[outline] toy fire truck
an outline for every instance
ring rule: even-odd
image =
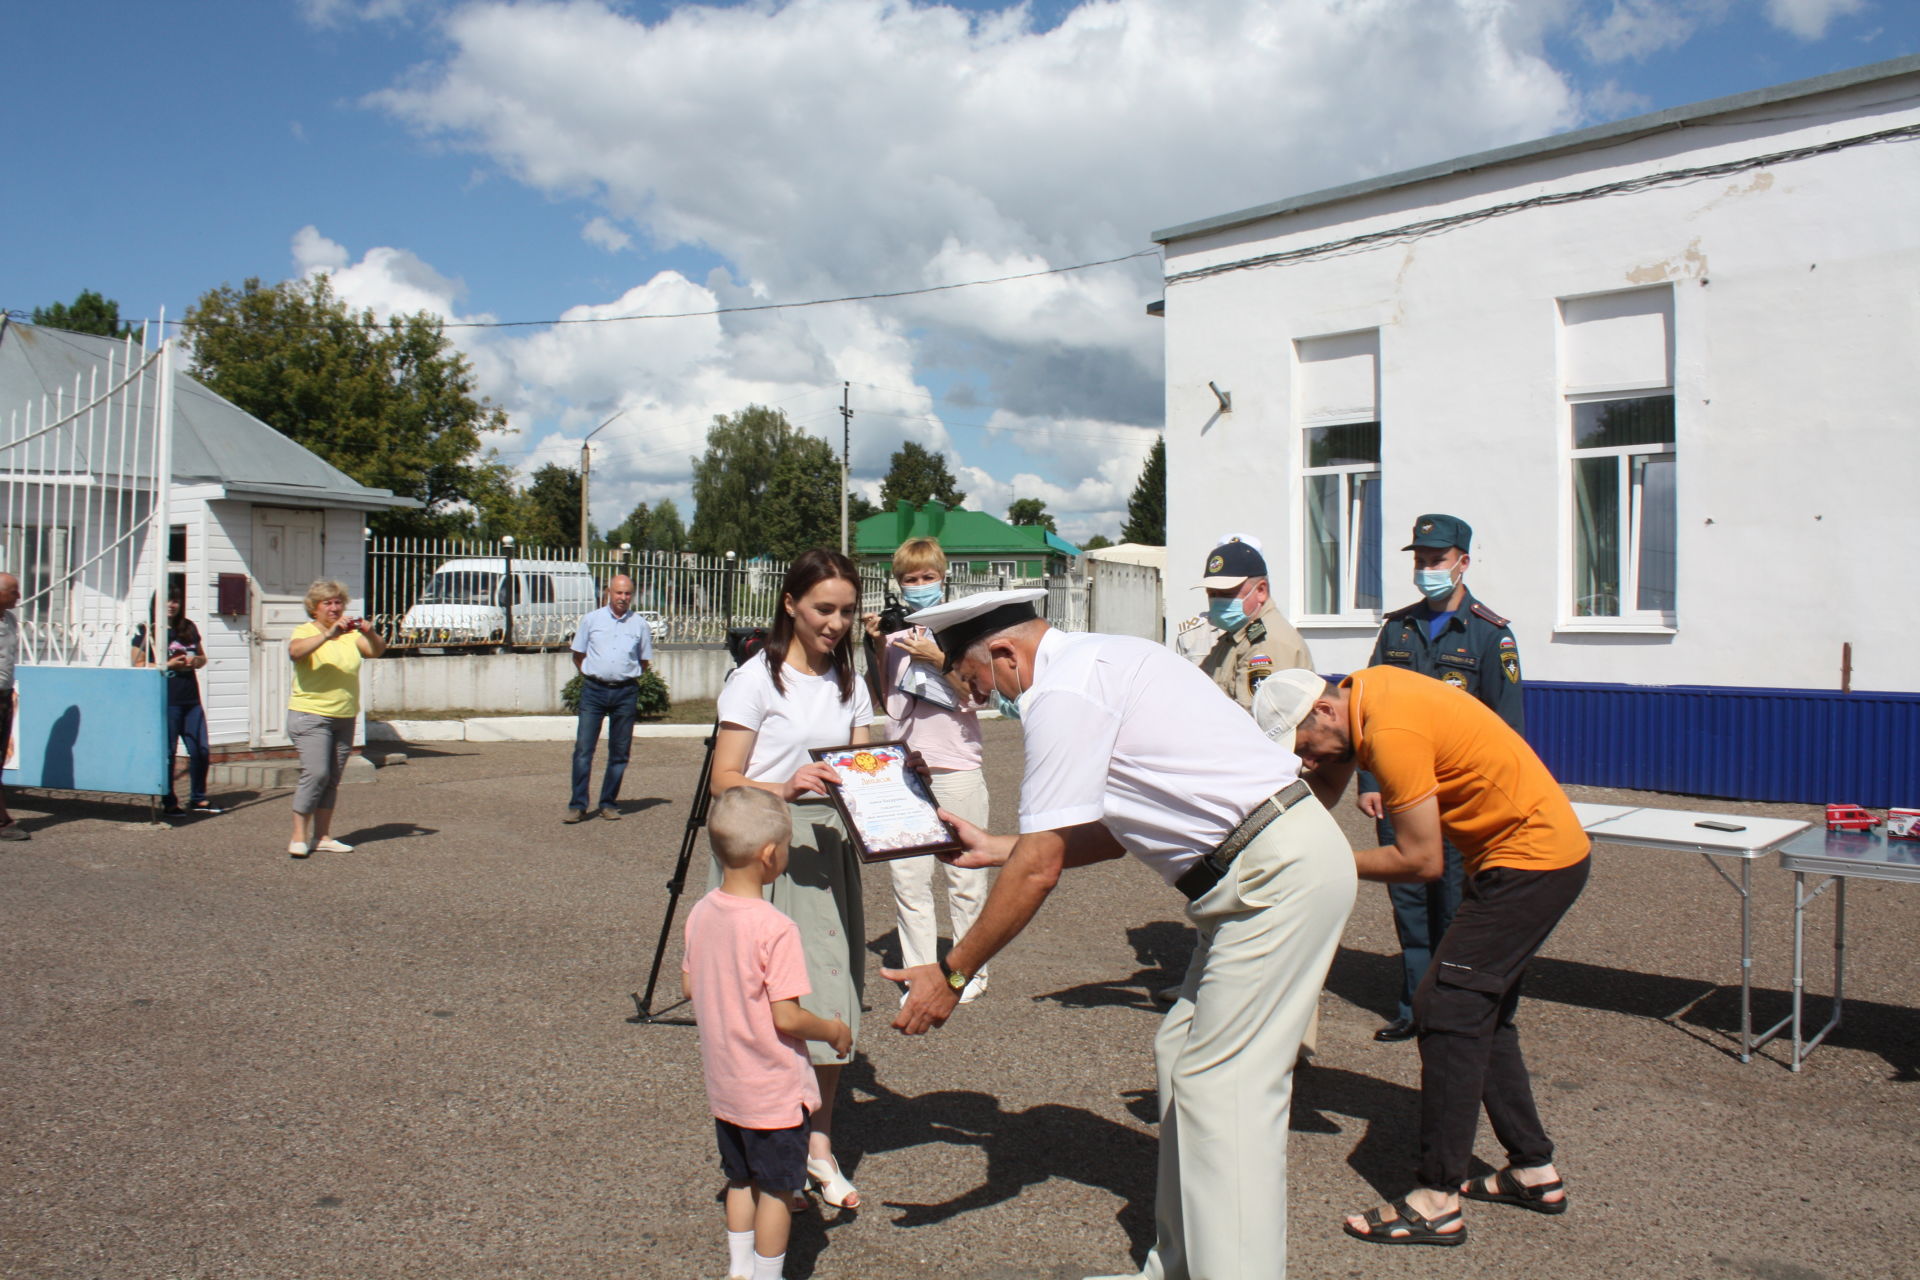
[[[1880,821],[1871,812],[1860,806],[1851,804],[1829,804],[1826,808],[1826,826],[1829,831],[1853,831],[1860,832],[1871,831]]]
[[[1886,835],[1891,839],[1920,840],[1920,808],[1891,808],[1886,819]]]

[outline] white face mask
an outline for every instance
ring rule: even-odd
[[[1445,569],[1416,570],[1413,579],[1415,585],[1428,600],[1436,602],[1443,602],[1450,596],[1457,585],[1451,570]]]

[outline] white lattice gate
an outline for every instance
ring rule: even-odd
[[[0,570],[18,577],[18,707],[6,764],[6,781],[21,785],[153,795],[166,789],[164,684],[161,671],[130,667],[134,628],[149,619],[156,588],[164,597],[167,549],[168,497],[171,474],[175,346],[88,339],[54,348],[72,375],[29,403],[6,406],[0,422]]]

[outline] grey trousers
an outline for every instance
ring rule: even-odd
[[[1286,1274],[1286,1158],[1294,1064],[1355,897],[1358,883],[1351,848],[1330,813],[1309,797],[1272,822],[1241,853],[1230,874],[1186,909],[1201,936],[1180,997],[1164,1018],[1154,1046],[1161,1113],[1155,1244],[1140,1274],[1148,1280],[1278,1280]]]
[[[287,734],[298,751],[301,772],[293,800],[293,812],[303,815],[334,808],[338,784],[352,748],[355,722],[353,717],[335,718],[290,709],[287,718]]]

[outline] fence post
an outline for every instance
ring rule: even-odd
[[[734,614],[737,562],[736,552],[728,549],[725,553],[723,592],[725,604],[724,608],[726,616],[726,631],[730,631],[734,624]]]
[[[504,650],[511,651],[514,641],[514,563],[515,541],[513,535],[504,535],[502,539],[505,570],[502,583],[504,620]]]

